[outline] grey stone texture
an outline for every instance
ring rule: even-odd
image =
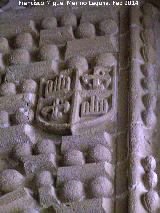
[[[160,151],[159,138],[160,115],[159,111],[160,105],[160,14],[158,1],[139,1],[139,6],[81,7],[54,7],[50,6],[18,8],[16,0],[9,2],[1,8],[0,15],[0,213],[129,213],[158,213],[160,209],[159,179],[160,175],[159,155]]]

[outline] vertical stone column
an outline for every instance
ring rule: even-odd
[[[130,167],[129,190],[129,213],[137,213],[154,212],[157,208],[157,194],[154,198],[155,194],[152,190],[151,196],[146,198],[144,195],[148,193],[148,190],[143,182],[144,168],[142,165],[142,162],[145,157],[152,154],[151,144],[147,142],[151,139],[156,123],[155,107],[156,103],[156,82],[154,77],[155,73],[156,65],[156,60],[155,39],[153,25],[154,27],[154,7],[150,4],[144,4],[142,8],[138,7],[133,7],[130,12],[130,21],[131,49],[130,53],[131,57],[130,84],[130,126],[129,130],[130,152]],[[156,199],[154,203],[152,199]]]

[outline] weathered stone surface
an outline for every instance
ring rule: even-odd
[[[25,158],[24,163],[24,167],[26,175],[32,174],[36,174],[38,171],[43,170],[49,170],[55,173],[56,167],[56,160],[54,155],[52,154],[46,155],[48,154],[39,154],[41,155],[34,156],[30,156],[27,158]]]
[[[18,21],[22,21],[22,24],[26,19],[29,20],[34,20],[39,21],[47,16],[47,17],[54,16],[54,12],[53,12],[52,8],[48,7],[45,7],[45,11],[43,7],[30,7],[32,8],[28,8],[25,10],[16,10],[16,13],[14,9],[12,10],[6,11],[2,13],[1,14],[0,23],[9,23],[7,22],[11,23],[18,20]],[[24,18],[25,16],[25,20]]]
[[[76,179],[82,181],[82,182],[88,180],[93,179],[98,176],[108,176],[108,178],[112,181],[113,181],[114,175],[114,169],[111,164],[107,163],[100,163],[98,164],[88,164],[81,166],[63,167],[62,167],[58,169],[57,180],[57,184],[59,184],[69,180],[74,180]],[[93,168],[95,169],[92,169]]]
[[[18,189],[5,195],[0,198],[0,211],[6,213],[14,213],[16,211],[22,211],[28,206],[32,208],[36,208],[38,206],[35,201],[30,194],[29,190],[26,188],[21,188],[19,189]]]
[[[26,65],[17,65],[8,67],[6,71],[6,81],[11,82],[19,83],[23,81],[25,79],[32,79],[37,80],[42,77],[46,76],[50,77],[54,76],[54,64],[57,62],[53,61],[45,61],[43,62],[39,62],[33,63]]]
[[[35,26],[33,21],[27,20],[29,21],[22,22],[24,23],[18,22],[16,22],[18,23],[14,25],[10,23],[8,23],[0,24],[0,36],[6,37],[7,38],[11,38],[16,35],[22,32],[28,32],[34,35],[38,34],[37,33]]]
[[[40,203],[43,208],[47,208],[53,205],[54,203],[59,204],[59,203],[56,196],[55,190],[53,186],[45,186],[40,188],[39,187],[39,191]]]
[[[68,42],[66,41],[73,40],[74,38],[74,36],[72,27],[69,26],[67,27],[54,28],[50,30],[42,30],[40,33],[40,45],[47,44],[55,44],[59,46],[63,46]]]
[[[98,23],[103,20],[105,19],[112,18],[118,21],[118,15],[116,11],[117,9],[116,7],[113,11],[110,7],[107,12],[106,14],[105,9],[106,8],[100,8],[102,9],[96,8],[92,8],[92,10],[88,10],[86,9],[82,12],[82,16],[81,21],[82,23],[86,23],[90,22],[94,24]]]
[[[53,209],[55,209],[57,213],[74,213],[75,211],[77,212],[86,213],[84,212],[93,213],[91,212],[96,211],[102,213],[109,212],[113,212],[114,206],[114,202],[112,200],[105,198],[100,199],[100,198],[98,199],[93,199],[85,200],[81,202],[73,202],[68,206],[61,205],[58,207],[53,207]]]
[[[36,141],[34,133],[34,131],[33,127],[27,124],[20,124],[22,125],[18,125],[6,128],[0,128],[0,135],[1,139],[0,144],[0,149],[2,152],[8,150],[12,150],[14,144],[22,143],[34,143]]]
[[[0,111],[6,110],[8,113],[13,114],[20,108],[31,107],[33,107],[35,103],[36,99],[35,95],[30,93],[31,94],[27,93],[29,94],[25,93],[27,94],[16,94],[16,95],[0,97]]]
[[[44,6],[29,7],[19,10],[10,9],[0,13],[0,213],[96,213],[137,213],[158,212],[160,208],[160,195],[158,190],[160,169],[159,162],[160,147],[159,149],[160,93],[160,61],[160,13],[157,1],[150,5],[145,1],[139,1],[139,6],[112,6],[113,1],[109,1],[110,6],[84,6],[72,5],[68,7]],[[129,3],[134,5],[135,1],[122,1],[124,4]]]
[[[98,55],[99,54],[109,52],[114,52],[112,53],[118,52],[118,48],[117,41],[113,38],[106,37],[104,36],[100,36],[102,37],[97,37],[88,39],[84,39],[69,41],[67,43],[67,48],[65,58],[67,59],[69,58],[78,56],[78,55],[86,57],[94,57]]]

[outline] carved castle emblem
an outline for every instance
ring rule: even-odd
[[[52,132],[63,135],[76,132],[83,131],[87,128],[93,127],[111,120],[115,111],[116,103],[115,105],[116,93],[116,67],[104,67],[96,66],[93,71],[89,71],[86,73],[80,74],[78,70],[70,69],[61,71],[59,75],[57,75],[51,79],[46,79],[42,78],[40,82],[39,97],[36,115],[37,122],[45,129]]]

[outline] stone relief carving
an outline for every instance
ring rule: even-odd
[[[144,159],[144,169],[146,173],[145,173],[144,177],[145,185],[148,190],[148,192],[143,195],[143,200],[144,206],[148,212],[155,212],[159,207],[159,196],[155,189],[157,185],[158,181],[157,175],[154,171],[156,168],[156,163],[155,159],[151,156],[149,156]]]
[[[37,112],[37,122],[43,123],[44,128],[50,126],[49,129],[56,133],[58,126],[63,129],[65,135],[65,131],[72,131],[72,127],[73,128],[77,129],[73,126],[78,126],[78,123],[83,123],[79,125],[85,125],[86,121],[89,120],[94,124],[91,125],[96,125],[96,118],[103,116],[105,117],[101,119],[103,124],[107,118],[105,118],[110,110],[113,110],[114,106],[114,98],[116,95],[116,83],[115,79],[116,71],[116,66],[98,67],[96,66],[93,71],[93,74],[89,72],[81,75],[78,70],[72,69],[62,70],[59,75],[52,80],[48,80],[42,79],[40,85],[39,99],[38,103]],[[110,102],[109,97],[111,100]]]
[[[157,100],[158,102],[157,93],[156,68],[157,61],[156,44],[154,33],[154,23],[156,23],[155,17],[158,11],[150,4],[144,4],[142,8],[134,8],[131,12],[131,22],[132,24],[130,28],[132,32],[132,48],[135,46],[135,49],[132,49],[132,63],[131,67],[133,79],[132,78],[131,92],[133,96],[137,94],[137,97],[133,98],[131,102],[134,103],[134,108],[131,108],[131,116],[132,122],[131,126],[135,128],[131,128],[131,154],[130,163],[134,162],[135,167],[131,172],[131,180],[130,201],[133,205],[130,205],[130,212],[137,212],[138,210],[144,212],[157,212],[159,208],[159,196],[156,190],[158,182],[158,177],[155,170],[156,168],[156,162],[153,156],[146,157],[147,155],[151,155],[153,148],[151,144],[148,147],[147,142],[152,141],[154,144],[153,140],[157,127]],[[138,168],[142,166],[141,161],[143,155],[145,159],[143,167],[145,171],[144,175]],[[137,185],[137,181],[141,179],[142,176],[143,184]],[[135,203],[133,202],[139,198],[139,202]],[[133,33],[135,26],[136,34]],[[134,43],[135,40],[136,46]],[[139,91],[139,95],[137,92]]]
[[[21,10],[10,10],[0,13],[0,213],[48,213],[53,212],[60,213],[85,213],[98,212],[115,213],[126,212],[135,213],[156,212],[160,211],[159,200],[159,114],[158,110],[159,106],[159,41],[159,9],[150,4],[141,2],[142,6],[127,8],[95,8],[59,9],[51,7],[31,7]]]

